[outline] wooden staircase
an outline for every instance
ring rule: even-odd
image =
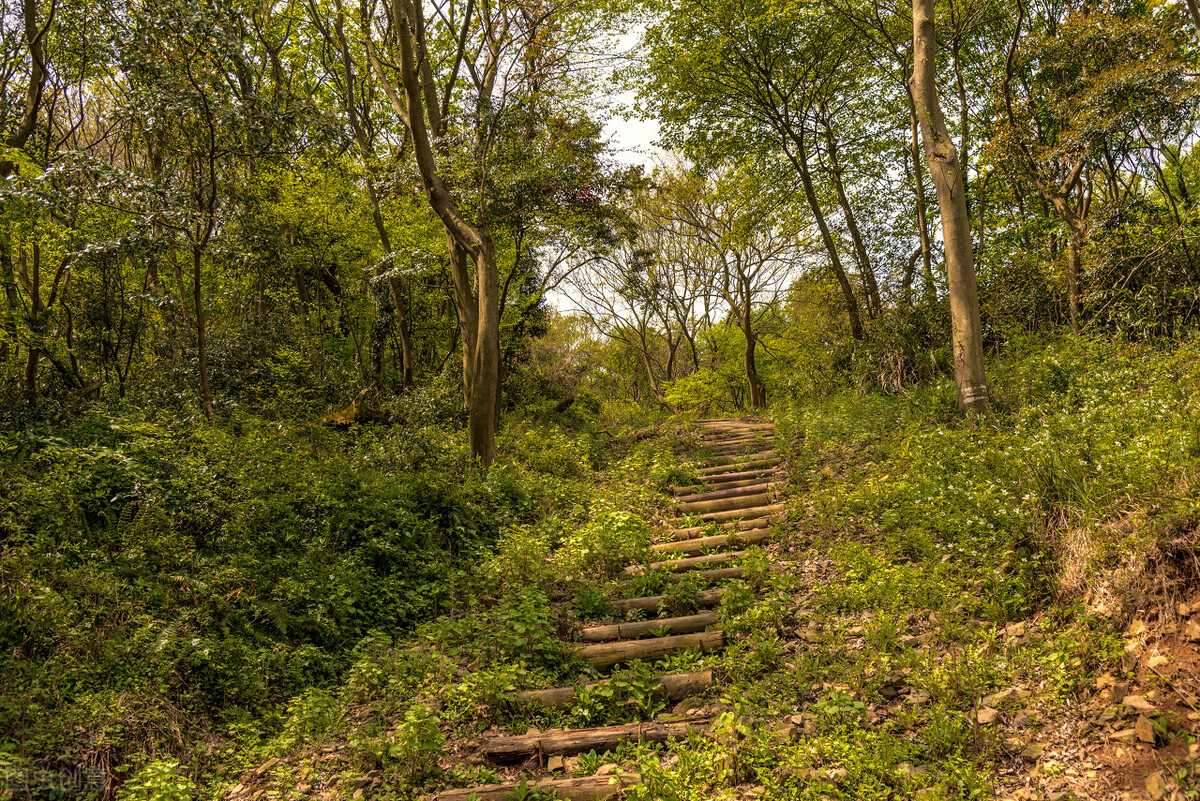
[[[690,650],[711,653],[724,649],[727,639],[714,610],[724,595],[723,582],[744,577],[748,570],[741,564],[749,548],[769,542],[773,525],[785,512],[781,496],[784,476],[782,462],[774,451],[774,426],[768,422],[730,418],[698,422],[701,443],[693,458],[704,465],[697,473],[697,483],[671,488],[679,518],[676,525],[664,528],[652,550],[656,558],[647,564],[629,565],[625,571],[631,578],[649,572],[662,572],[668,584],[688,580],[707,585],[691,599],[695,614],[661,616],[665,595],[612,599],[616,613],[645,612],[645,619],[582,628],[576,648],[579,657],[601,671],[639,660],[646,662]],[[611,749],[623,741],[664,742],[707,731],[710,721],[707,717],[659,715],[657,719],[633,724],[584,729],[532,731],[522,735],[496,737],[483,744],[480,757],[496,764],[522,763],[525,787],[554,793],[557,798],[584,801],[620,797],[625,789],[640,782],[637,774],[615,773],[586,777],[554,778],[546,774],[547,758]],[[712,682],[711,671],[660,675],[653,680],[663,700],[676,702],[703,692]],[[563,709],[576,703],[577,686],[521,692],[513,697],[514,702],[540,708]],[[442,791],[426,798],[464,801],[473,795],[482,801],[501,801],[520,787],[520,782]],[[581,686],[592,690],[608,681],[603,680]]]

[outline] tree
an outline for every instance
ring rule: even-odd
[[[946,257],[948,291],[951,310],[956,387],[959,409],[968,412],[986,412],[989,407],[988,390],[984,372],[982,330],[971,240],[971,230],[967,213],[963,174],[958,161],[956,148],[947,128],[941,109],[936,86],[936,44],[934,20],[935,0],[913,0],[913,41],[914,65],[911,82],[925,152],[938,197]]]

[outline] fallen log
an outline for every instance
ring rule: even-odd
[[[604,643],[579,647],[577,652],[581,659],[598,668],[605,668],[636,659],[646,661],[660,658],[687,649],[698,648],[704,653],[719,651],[724,647],[724,631],[714,631],[661,637],[649,639]]]
[[[672,702],[696,695],[704,691],[712,683],[712,671],[698,671],[686,673],[664,675],[655,678],[655,693]],[[559,709],[571,707],[575,703],[577,696],[577,687],[559,687],[540,690],[523,691],[513,696],[513,700],[519,704],[527,706]],[[610,684],[610,680],[606,679],[582,685],[586,689],[590,690]]]
[[[779,503],[753,507],[706,513],[701,515],[701,519],[705,522],[715,522],[720,523],[735,520],[747,520],[767,518],[775,514],[780,514],[786,511],[786,504]]]
[[[647,567],[652,570],[659,569],[665,569],[675,572],[684,572],[700,568],[706,568],[732,561],[745,555],[745,551],[732,551],[720,553],[675,559],[671,559],[650,563]]]
[[[675,486],[671,488],[671,494],[678,498],[691,498],[714,491],[718,488],[725,490],[749,487],[763,483],[761,478],[752,478],[739,481],[735,480],[726,482],[715,482],[711,484],[698,484],[682,486]]]
[[[665,597],[658,595],[612,601],[612,605],[615,610],[622,613],[627,613],[634,610],[644,611],[650,613],[657,613]],[[725,591],[721,589],[698,592],[692,601],[697,608],[711,608],[718,604]]]
[[[691,732],[704,731],[710,719],[697,717],[675,722],[659,722],[639,723],[560,732],[552,732],[496,738],[487,743],[483,752],[485,757],[493,762],[504,763],[518,762],[534,756],[555,755],[569,756],[592,750],[598,753],[613,749],[622,742],[664,742],[671,739],[685,737]]]
[[[759,544],[767,539],[770,535],[770,529],[758,529],[740,533],[718,535],[654,544],[651,551],[658,553],[671,553],[700,554],[705,551],[734,546]]]
[[[771,492],[760,492],[753,494],[746,494],[701,501],[691,501],[680,503],[677,508],[681,514],[701,514],[739,509],[753,508],[769,504],[773,497]]]
[[[552,793],[564,801],[598,801],[617,797],[623,794],[625,789],[640,782],[640,776],[635,773],[602,775],[526,782],[524,787]],[[473,798],[479,801],[507,801],[522,785],[516,783],[506,784],[497,784],[442,791],[426,797],[427,801],[466,801]]]
[[[777,456],[773,448],[767,448],[752,451],[746,450],[712,455],[705,459],[706,469],[737,464],[748,461],[771,458]]]
[[[589,627],[582,630],[580,638],[582,642],[600,642],[633,639],[649,636],[665,627],[668,634],[686,634],[702,631],[720,621],[717,613],[701,613],[695,615]]]

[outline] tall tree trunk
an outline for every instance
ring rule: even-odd
[[[946,255],[948,287],[953,329],[956,386],[959,408],[966,412],[986,412],[990,406],[984,370],[981,323],[971,240],[971,233],[965,200],[965,191],[955,146],[949,135],[939,102],[936,88],[934,10],[936,0],[913,0],[914,66],[911,83],[924,145],[939,202]]]
[[[925,298],[927,303],[931,305],[936,302],[936,286],[932,266],[932,246],[927,217],[927,204],[924,188],[923,172],[921,168],[922,159],[916,106],[911,87],[906,84],[906,96],[909,106],[910,136],[910,155],[913,167],[913,176],[916,205],[916,214],[925,286]]]
[[[197,341],[197,356],[199,364],[199,376],[204,415],[209,426],[213,424],[213,413],[212,396],[209,381],[207,358],[207,343],[205,319],[202,303],[202,289],[201,270],[203,247],[194,244],[192,248],[193,260],[193,272],[192,289],[193,311]]]
[[[837,156],[837,145],[829,119],[825,118],[822,126],[826,142],[829,159],[831,180],[835,188],[839,203],[843,212],[867,293],[869,316],[876,317],[882,309],[881,298],[872,265],[841,178],[842,169]]]
[[[1067,287],[1069,320],[1073,332],[1078,335],[1081,330],[1080,322],[1079,297],[1079,279],[1084,230],[1081,227],[1073,228],[1068,240],[1067,257]]]
[[[1193,21],[1198,37],[1200,37],[1200,4],[1195,0],[1186,0],[1186,5]]]
[[[798,134],[792,133],[797,152],[787,151],[790,159],[799,172],[806,199],[816,223],[830,261],[830,265],[841,288],[845,301],[853,338],[859,340],[863,339],[863,333],[857,298],[843,266],[835,243],[815,192],[808,160],[808,156],[803,133]]]
[[[745,338],[744,359],[744,365],[748,382],[751,408],[755,410],[765,409],[767,405],[766,388],[757,370],[755,355],[757,337],[753,327],[753,321],[750,311],[750,304],[747,299],[739,316],[742,330]]]

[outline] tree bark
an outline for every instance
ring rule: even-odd
[[[914,67],[911,84],[925,151],[938,196],[946,255],[947,277],[954,340],[956,388],[959,408],[965,412],[986,412],[989,407],[988,391],[984,369],[981,324],[969,220],[967,214],[963,181],[955,146],[949,135],[939,102],[936,88],[934,10],[936,0],[913,0]]]
[[[623,614],[636,610],[656,613],[665,599],[665,596],[649,596],[638,598],[617,600],[612,602],[613,608],[618,612]],[[691,601],[696,608],[709,608],[717,606],[726,591],[722,589],[700,591]]]
[[[882,302],[874,271],[859,228],[841,178],[842,167],[837,158],[837,145],[830,121],[826,118],[821,121],[828,152],[831,179],[841,208],[843,212],[867,293],[868,311],[872,318],[878,316],[882,308]]]
[[[932,267],[932,246],[927,217],[927,203],[924,190],[924,183],[921,165],[921,146],[919,142],[919,126],[916,109],[916,104],[912,94],[912,88],[906,84],[906,95],[909,105],[910,129],[910,151],[913,168],[913,175],[917,222],[925,288],[924,294],[927,303],[931,305],[936,301],[936,285]]]
[[[536,789],[550,794],[554,797],[566,801],[600,801],[624,795],[624,789],[640,783],[640,775],[633,773],[623,773],[619,775],[612,775],[542,780],[518,784],[497,784],[442,791],[426,797],[426,801],[509,801],[517,791]]]
[[[585,646],[578,648],[579,657],[596,668],[605,668],[639,658],[644,661],[657,659],[686,649],[699,648],[703,654],[721,650],[724,646],[724,633],[720,631],[659,637],[647,640],[624,641]]]
[[[702,692],[712,683],[712,671],[700,671],[688,673],[663,675],[654,679],[655,693],[671,701],[677,701]],[[517,693],[514,700],[518,703],[526,706],[562,709],[571,707],[576,702],[577,692],[575,687],[560,687],[541,690],[534,690]],[[590,690],[610,684],[610,679],[584,684],[585,689]]]
[[[502,737],[491,740],[484,748],[484,754],[492,761],[504,763],[519,761],[535,755],[572,755],[591,750],[601,753],[614,748],[624,741],[643,742],[663,742],[703,730],[708,726],[709,718],[694,718],[687,721],[639,723],[562,732],[549,732],[529,735]]]
[[[744,366],[749,386],[751,409],[760,410],[767,407],[766,387],[757,370],[755,354],[757,340],[757,336],[753,328],[753,320],[750,314],[749,305],[748,296],[740,320],[745,340],[744,353]]]

